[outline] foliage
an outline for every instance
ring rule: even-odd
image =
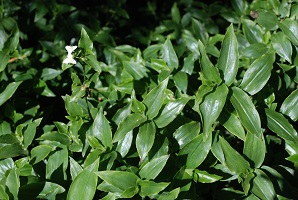
[[[297,134],[298,104],[298,1],[233,0],[228,3],[218,2],[206,3],[189,0],[163,1],[141,1],[135,5],[130,1],[67,1],[11,0],[1,2],[0,17],[0,199],[117,199],[121,198],[152,199],[297,199],[298,138]]]

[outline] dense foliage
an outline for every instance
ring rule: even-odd
[[[251,2],[243,0],[205,2],[190,0],[163,1],[155,0],[145,1],[117,0],[98,1],[26,0],[1,0],[0,12],[0,199],[117,199],[122,198],[145,199],[298,199],[298,181],[297,177],[298,151],[297,121],[298,117],[298,2],[290,0],[255,0]]]

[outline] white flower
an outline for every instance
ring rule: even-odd
[[[76,62],[73,57],[72,52],[78,47],[76,46],[67,46],[65,47],[68,53],[67,56],[63,61],[63,63],[68,64],[76,64]]]

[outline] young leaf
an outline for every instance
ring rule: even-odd
[[[211,135],[212,131],[214,122],[216,121],[222,110],[225,104],[228,92],[228,87],[224,84],[223,84],[213,89],[215,90],[209,93],[205,96],[203,101],[200,106],[200,112],[202,116],[203,130],[204,136],[206,139],[210,133]]]
[[[133,113],[133,114],[128,115],[126,119],[120,123],[117,129],[113,139],[113,142],[117,142],[123,139],[127,133],[137,127],[141,124],[147,120],[147,118],[143,115],[137,113]]]
[[[250,98],[244,91],[237,87],[233,87],[232,90],[233,91],[230,100],[233,106],[237,112],[240,119],[240,120],[245,128],[250,132],[257,135],[260,138],[262,133],[261,128],[261,123],[259,115],[255,107]]]
[[[282,22],[278,24],[280,28],[289,39],[294,45],[298,46],[298,23],[295,21],[289,18],[284,19]]]
[[[8,84],[5,89],[0,95],[0,106],[4,104],[8,99],[10,99],[17,89],[22,82],[23,81],[18,81],[20,82],[13,82]]]
[[[204,161],[208,154],[211,147],[212,139],[211,135],[208,135],[208,139],[207,137],[204,141],[203,136],[203,134],[200,134],[200,135],[196,137],[190,142],[183,147],[179,153],[178,156],[187,156],[186,164],[186,168],[189,169],[194,169],[196,168]]]
[[[233,25],[232,23],[227,30],[223,41],[217,66],[222,75],[226,85],[229,86],[234,82],[238,69],[239,61],[238,44],[237,39],[234,32]]]
[[[149,120],[150,120],[157,116],[160,109],[161,109],[165,95],[164,94],[165,90],[167,87],[168,82],[169,78],[164,79],[159,85],[151,90],[146,96],[143,101],[143,102],[147,107],[147,112],[146,114]]]
[[[165,41],[165,42],[163,46],[163,60],[165,60],[168,66],[171,70],[176,69],[177,69],[179,65],[179,61],[175,51],[169,38]]]
[[[144,124],[139,128],[139,130],[138,134],[136,138],[136,147],[141,161],[143,161],[152,147],[154,142],[156,129],[154,122],[151,121]]]
[[[186,96],[182,96],[182,97],[173,101],[167,103],[159,117],[155,120],[154,120],[157,126],[157,127],[162,128],[166,126],[170,123],[179,115],[186,104],[189,101],[190,97]]]
[[[259,168],[262,164],[265,158],[266,150],[266,146],[265,141],[263,137],[263,135],[261,135],[261,138],[257,137],[256,136],[256,135],[249,132],[247,132],[246,137],[244,144],[244,148],[243,152],[253,163],[253,167],[255,168]]]
[[[144,179],[148,180],[155,179],[160,173],[166,164],[167,161],[169,157],[169,155],[163,155],[165,156],[158,157],[153,159],[144,165],[141,169],[139,173],[141,178]]]
[[[297,108],[298,102],[298,89],[297,89],[291,93],[284,101],[281,106],[280,111],[281,112],[286,115],[290,117],[293,121],[297,121],[298,117],[298,106]]]
[[[96,175],[109,184],[123,191],[127,190],[128,188],[137,186],[137,183],[139,179],[139,177],[134,174],[130,172],[122,171],[115,171],[109,170],[111,171],[106,170],[108,171],[103,171],[95,172]]]
[[[225,163],[222,164],[224,164],[228,167],[230,171],[235,172],[238,174],[244,173],[251,168],[248,162],[234,149],[230,146],[230,145],[224,138],[220,137],[219,136],[219,140],[221,144],[222,149],[225,159]]]
[[[273,67],[273,64],[275,60],[275,54],[272,50],[264,55],[257,59],[250,65],[248,69],[245,73],[242,81],[240,87],[247,92],[252,95],[253,95],[259,92],[265,85],[269,79],[271,74],[271,71]]]
[[[103,113],[103,109],[101,108],[97,114],[95,118],[93,123],[92,128],[93,135],[99,139],[105,147],[109,147],[109,149],[112,145],[112,132],[108,121],[104,115]]]

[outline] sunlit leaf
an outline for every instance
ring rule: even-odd
[[[297,108],[298,102],[298,89],[297,89],[291,93],[284,101],[281,106],[280,111],[281,112],[286,115],[290,117],[293,121],[297,121],[298,117],[298,106]]]
[[[158,157],[153,159],[147,163],[141,168],[139,173],[141,178],[148,180],[155,179],[162,170],[164,167],[169,157],[169,155],[163,155],[165,156]]]

